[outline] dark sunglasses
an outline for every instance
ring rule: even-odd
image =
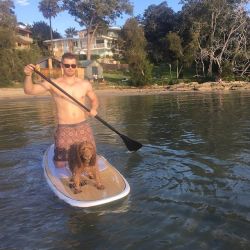
[[[75,64],[63,64],[65,68],[70,68],[70,67],[74,69],[78,66]]]

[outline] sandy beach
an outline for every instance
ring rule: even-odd
[[[246,90],[250,90],[250,82],[237,81],[233,82],[209,82],[200,84],[196,82],[186,83],[181,83],[173,85],[160,86],[156,85],[140,88],[136,88],[132,87],[128,88],[124,87],[118,87],[107,85],[100,88],[95,89],[96,94],[99,96],[115,96],[138,95],[164,94],[172,92],[187,91],[198,91],[202,92],[207,91],[225,91]],[[21,98],[37,98],[46,96],[48,95],[31,96],[25,94],[22,88],[0,88],[0,99]]]
[[[96,89],[95,90],[96,94],[99,96],[114,96],[135,95],[139,95],[158,94],[162,94],[167,92],[169,91],[165,88],[161,87],[153,88],[141,88],[143,89],[137,88],[118,88],[106,87],[108,88]],[[48,96],[50,94],[34,96],[26,95],[23,90],[22,88],[0,88],[0,99],[21,98],[36,98]]]

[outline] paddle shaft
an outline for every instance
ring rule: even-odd
[[[49,78],[44,75],[33,67],[34,72],[40,76],[51,84],[55,87],[72,100],[87,111],[90,112],[90,109],[88,108],[73,97],[64,90],[59,86],[56,84]],[[100,117],[101,116],[96,115],[95,118],[120,136],[124,136],[122,134],[113,127]]]

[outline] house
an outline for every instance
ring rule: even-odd
[[[102,30],[98,31],[97,32],[93,40],[92,53],[92,55],[97,55],[101,58],[109,57],[113,57],[113,53],[114,55],[113,49],[118,39],[118,35],[120,30],[122,30],[118,27],[111,27],[106,30]],[[79,36],[78,45],[75,49],[75,53],[80,54],[86,54],[87,52],[87,30],[81,30],[83,31],[79,31]]]
[[[78,34],[78,38],[67,38],[48,40],[44,41],[44,44],[48,46],[49,50],[51,50],[51,45],[52,43],[54,56],[60,57],[66,52],[71,52],[75,54],[83,55],[87,55],[87,30],[81,30]],[[102,30],[97,32],[94,38],[93,42],[92,51],[92,55],[96,55],[102,58],[108,57],[112,57],[114,53],[113,49],[116,43],[120,29],[119,27],[111,27],[106,30]]]
[[[103,69],[101,65],[97,61],[85,60],[83,61],[79,61],[79,66],[83,68],[84,68],[84,77],[89,80],[103,80]]]
[[[16,48],[19,49],[29,49],[31,45],[33,42],[33,40],[31,36],[32,32],[27,28],[27,26],[21,23],[20,22],[16,28]]]
[[[74,48],[77,46],[78,42],[77,43],[78,39],[76,38],[60,38],[60,39],[46,40],[43,43],[48,46],[48,49],[52,52],[51,43],[53,47],[53,55],[58,58],[61,58],[64,53],[67,52],[75,53]]]

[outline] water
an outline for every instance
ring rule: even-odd
[[[42,156],[47,147],[52,143],[55,123],[53,104],[49,98],[37,98],[0,101],[0,249],[153,249],[249,249],[250,239],[250,92],[232,92],[228,93],[172,93],[164,95],[112,97],[100,97],[101,106],[99,115],[124,134],[146,145],[137,153],[129,153],[119,137],[94,119],[90,122],[94,128],[99,153],[103,154],[126,177],[132,189],[129,197],[114,204],[92,209],[84,209],[71,207],[55,197],[46,183],[41,166]]]

